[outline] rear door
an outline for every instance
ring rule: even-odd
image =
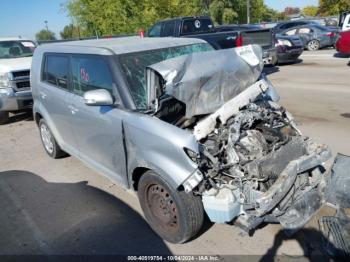
[[[71,69],[73,94],[72,103],[72,113],[75,119],[72,123],[72,127],[76,135],[79,149],[79,157],[98,171],[115,179],[124,184],[127,183],[126,176],[125,155],[123,142],[122,123],[123,110],[109,106],[89,106],[84,103],[83,96],[85,92],[98,89],[104,89],[110,92],[113,96],[118,96],[110,68],[108,59],[102,56],[88,55],[71,55]]]
[[[64,54],[48,53],[44,55],[44,64],[41,76],[39,99],[43,107],[47,114],[44,116],[52,132],[62,148],[72,154],[76,154],[78,153],[76,140],[71,127],[72,117],[69,102],[72,95],[71,92],[71,87],[69,83],[69,56]]]
[[[312,28],[306,27],[300,27],[298,30],[298,34],[301,39],[302,39],[303,43],[307,44],[309,41],[313,40],[314,36],[313,37],[314,31]]]

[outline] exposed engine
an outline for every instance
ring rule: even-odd
[[[150,66],[146,71],[147,79],[148,108],[160,119],[191,132],[200,148],[184,148],[186,154],[199,167],[181,185],[186,192],[192,192],[202,197],[204,208],[211,221],[218,223],[235,222],[247,230],[255,229],[262,222],[280,222],[284,228],[295,230],[302,227],[321,206],[324,194],[322,191],[325,184],[322,165],[332,156],[326,146],[313,143],[310,139],[303,137],[298,130],[290,114],[277,104],[279,97],[272,85],[261,73],[263,69],[262,52],[260,46],[249,46],[240,48],[198,53],[166,60]],[[211,65],[203,68],[203,64]]]
[[[294,174],[286,170],[289,163],[311,154],[310,149],[313,145],[308,139],[301,136],[288,112],[277,104],[266,99],[259,102],[251,103],[240,110],[238,114],[228,120],[225,125],[218,124],[214,131],[207,138],[202,141],[202,156],[199,161],[199,168],[205,177],[204,181],[200,184],[196,193],[202,195],[205,209],[212,221],[220,223],[229,222],[236,218],[236,222],[245,229],[251,230],[264,221],[279,222],[286,227],[292,229],[299,227],[306,223],[309,216],[295,211],[291,211],[291,206],[296,204],[299,197],[317,187],[321,179],[320,167],[317,163],[310,168]],[[314,207],[309,210],[315,212],[318,207]]]

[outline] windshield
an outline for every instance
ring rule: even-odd
[[[33,42],[29,41],[1,41],[0,44],[0,59],[6,59],[23,57],[32,56],[35,48],[35,44]]]
[[[147,105],[146,87],[145,74],[146,67],[159,62],[172,58],[197,52],[209,51],[214,49],[208,44],[196,44],[192,45],[153,50],[143,52],[126,54],[120,56],[120,61],[122,70],[126,77],[127,82],[133,99],[137,108],[141,110],[146,109]]]

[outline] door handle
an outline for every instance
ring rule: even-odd
[[[76,114],[79,110],[75,107],[71,105],[68,106],[68,107],[70,110],[72,114]]]

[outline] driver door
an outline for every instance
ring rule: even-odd
[[[99,89],[105,89],[114,94],[117,90],[113,91],[113,80],[108,61],[105,57],[101,56],[87,55],[71,55],[71,62],[72,88],[73,89],[72,108],[72,113],[74,116],[72,127],[76,135],[79,151],[79,157],[85,162],[98,171],[126,185],[127,181],[126,175],[125,154],[123,145],[122,126],[122,110],[109,106],[89,106],[84,103],[83,94],[88,91]]]

